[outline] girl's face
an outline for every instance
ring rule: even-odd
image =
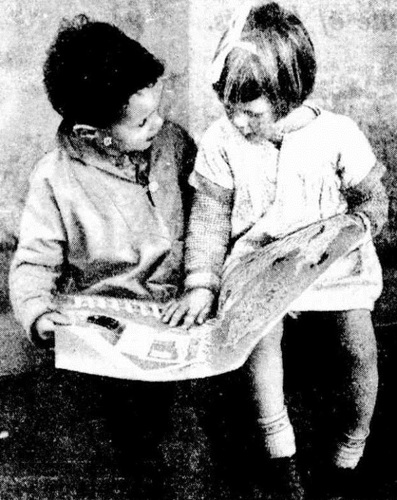
[[[250,142],[257,144],[261,143],[265,140],[272,140],[277,129],[276,125],[277,121],[274,115],[272,107],[269,101],[266,97],[262,96],[254,100],[244,103],[239,103],[235,105],[225,105],[226,113],[229,119],[239,132]]]
[[[150,147],[154,138],[160,130],[163,124],[163,120],[158,113],[162,95],[163,84],[160,80],[153,86],[144,88],[131,96],[122,119],[116,124],[111,127],[111,135],[120,151],[127,153],[133,151],[144,151]]]

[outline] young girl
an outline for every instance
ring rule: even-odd
[[[181,264],[184,240],[185,214],[188,204],[187,178],[193,165],[195,150],[194,142],[180,126],[163,120],[159,113],[162,92],[164,65],[138,43],[110,24],[90,21],[86,16],[80,15],[62,25],[54,42],[50,47],[44,67],[44,83],[51,104],[63,119],[58,131],[56,148],[37,163],[30,180],[30,189],[21,222],[19,243],[10,273],[11,298],[15,313],[34,342],[43,346],[51,345],[57,325],[68,324],[68,318],[57,309],[55,298],[61,292],[97,294],[165,301],[175,296],[183,283]],[[149,433],[156,432],[161,425],[160,401],[168,391],[165,386],[137,388],[138,384],[109,381],[108,408],[114,419],[114,428],[126,453],[137,452],[137,441],[144,430],[138,427],[134,436],[130,410],[148,411],[140,423],[147,425]],[[133,466],[128,455],[126,465],[133,471]],[[140,393],[141,401],[133,400]]]
[[[213,66],[215,90],[224,107],[226,115],[215,122],[204,135],[190,182],[196,189],[187,242],[185,296],[165,311],[164,320],[174,325],[182,321],[187,328],[195,322],[200,324],[208,317],[219,289],[223,270],[234,258],[249,250],[250,237],[257,238],[259,231],[264,242],[280,237],[314,222],[347,212],[360,219],[367,230],[365,243],[333,266],[293,304],[292,311],[329,311],[337,326],[337,335],[342,355],[338,365],[349,373],[345,396],[345,423],[335,449],[333,461],[338,470],[354,470],[363,453],[377,394],[377,363],[376,344],[370,313],[381,290],[382,283],[381,270],[372,239],[382,227],[387,215],[387,201],[381,182],[383,168],[376,160],[367,140],[351,119],[305,103],[315,85],[316,63],[313,45],[305,28],[295,15],[273,2],[241,9],[220,44]],[[290,478],[284,485],[283,498],[302,498],[303,492],[294,475],[295,437],[284,402],[281,342],[283,331],[281,323],[257,345],[249,360],[263,445],[275,468],[287,470]]]

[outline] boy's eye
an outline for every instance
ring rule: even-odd
[[[146,123],[147,122],[147,118],[145,118],[145,119],[141,121],[138,125],[138,127],[142,128]]]

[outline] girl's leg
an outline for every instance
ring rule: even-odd
[[[363,453],[366,439],[369,433],[369,429],[375,406],[378,386],[377,353],[377,345],[371,318],[370,310],[349,310],[335,313],[339,335],[339,345],[342,363],[341,367],[345,376],[344,382],[346,390],[343,395],[345,414],[345,427],[343,435],[338,445],[335,457],[335,465],[348,469],[352,469],[356,467]]]
[[[270,458],[290,457],[296,452],[294,433],[284,403],[283,380],[283,364],[281,344],[283,329],[281,322],[266,336],[259,343],[250,357],[249,366],[258,417],[258,421],[265,448]]]
[[[294,432],[284,404],[283,379],[283,364],[281,344],[283,329],[282,322],[273,331],[263,338],[254,351],[250,358],[249,365],[258,417],[261,442],[269,459],[264,476],[265,481],[264,488],[273,491],[273,498],[288,500],[302,500],[305,495],[300,476],[296,466],[294,455],[296,451]]]

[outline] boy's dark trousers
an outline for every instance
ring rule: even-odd
[[[165,383],[129,381],[113,379],[101,379],[100,388],[102,403],[102,409],[112,442],[117,465],[119,471],[129,484],[133,498],[146,500],[166,497],[165,486],[165,466],[161,443],[166,439],[171,427],[170,422],[171,408],[175,398],[176,385],[172,383]]]

